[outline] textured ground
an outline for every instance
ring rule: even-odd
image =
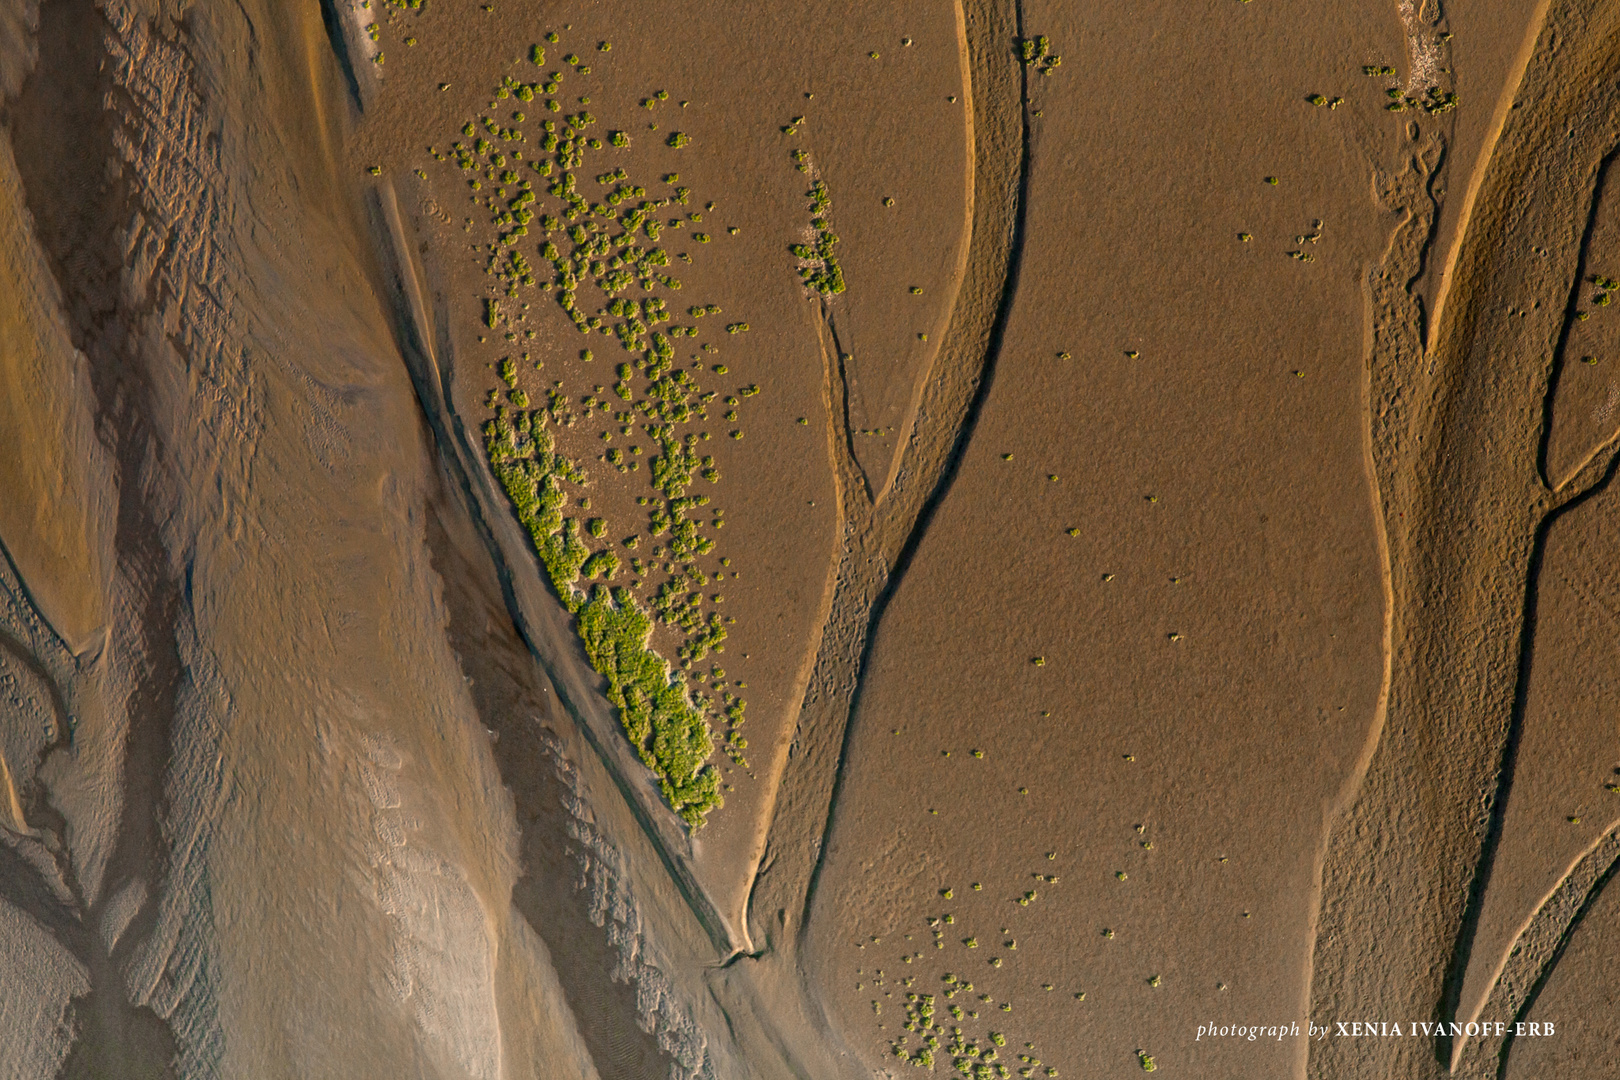
[[[0,0],[0,854],[0,1077],[775,1077],[1168,1075],[1502,1077],[1614,1072],[1620,769],[1615,718],[1616,297],[1620,298],[1618,6],[1597,0],[1079,5],[1030,0],[748,7],[714,2]],[[1199,1041],[1198,1024],[1354,1019],[1552,1023],[1557,1036]]]

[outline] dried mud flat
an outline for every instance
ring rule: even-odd
[[[981,0],[899,5],[360,0],[226,4],[125,0],[0,0],[0,1077],[1022,1077],[1026,1076],[1524,1077],[1613,1071],[1620,842],[1615,474],[1620,446],[1620,209],[1620,6],[1593,0],[1088,5]],[[1198,1026],[1350,1019],[1442,1024],[1436,1036],[1257,1041],[1197,1038]],[[1516,1038],[1514,1023],[1556,1025],[1558,1038]]]

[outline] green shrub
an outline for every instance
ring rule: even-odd
[[[640,757],[659,780],[661,792],[673,810],[692,828],[700,827],[708,811],[722,804],[718,772],[706,762],[714,748],[704,715],[689,702],[684,683],[647,645],[653,622],[627,589],[599,586],[586,598],[573,587],[578,578],[613,577],[620,567],[618,556],[609,550],[590,554],[579,539],[577,522],[561,516],[563,480],[583,481],[578,469],[557,454],[541,413],[527,415],[531,436],[519,450],[517,426],[502,409],[485,427],[486,457],[532,540],[560,597],[576,616],[579,633],[593,667],[609,681],[608,695]],[[594,536],[606,531],[598,518],[589,527]]]

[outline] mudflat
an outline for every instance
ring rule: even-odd
[[[377,0],[173,5],[151,0],[0,0],[0,999],[0,1058],[15,1076],[688,1078],[1135,1075],[1525,1077],[1599,1062],[1611,1045],[1620,762],[1613,720],[1617,437],[1616,11],[1594,0],[1467,4],[933,2],[892,5]]]

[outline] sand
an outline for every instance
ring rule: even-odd
[[[1178,18],[1171,34],[1154,18],[1066,20],[1062,11],[1024,9],[1025,26],[1063,45],[1065,66],[1029,82],[1027,200],[1017,281],[988,391],[958,472],[879,626],[866,666],[818,900],[815,958],[847,1024],[884,1043],[899,1033],[900,975],[937,994],[946,975],[970,978],[968,1033],[996,1030],[1064,1071],[1089,1064],[1136,1068],[1140,1048],[1166,1069],[1284,1072],[1301,1066],[1302,1044],[1191,1046],[1187,1020],[1208,1015],[1304,1017],[1317,853],[1369,740],[1382,679],[1382,574],[1357,416],[1363,343],[1360,279],[1387,242],[1387,216],[1350,177],[1364,173],[1383,133],[1360,129],[1354,109],[1315,109],[1282,88],[1324,86],[1331,68],[1384,45],[1343,36],[1349,27],[1381,28],[1369,11],[1279,37],[1281,15],[1240,9]],[[1109,43],[1088,61],[1087,78],[1123,86],[1139,64],[1161,73],[1102,111],[1068,86],[1070,58],[1090,39]],[[1100,122],[1114,132],[1105,153],[1083,152]],[[1240,115],[1264,110],[1273,121],[1250,129]],[[1221,41],[1195,60],[1186,41]],[[1223,79],[1231,96],[1198,93]]]
[[[1612,718],[1614,346],[1614,14],[1591,0],[1451,5],[1375,0],[1310,10],[1276,0],[1206,5],[558,3],[456,0],[171,5],[159,0],[0,0],[0,913],[0,1073],[20,1077],[856,1078],[931,1075],[1529,1076],[1603,1068],[1611,1055],[1620,771]],[[1262,1041],[1200,1039],[1199,1024],[1508,1021],[1508,1035]]]

